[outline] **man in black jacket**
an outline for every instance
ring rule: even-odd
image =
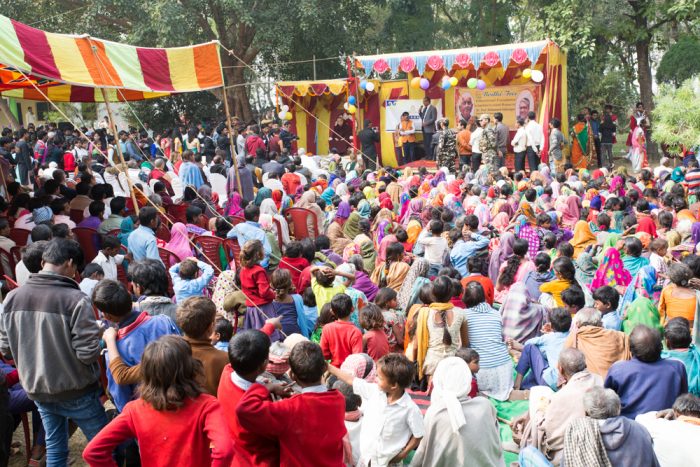
[[[370,119],[364,119],[364,129],[358,133],[358,138],[361,144],[361,150],[365,157],[365,164],[368,169],[374,171],[378,164],[376,147],[375,144],[380,142],[380,135],[372,126]]]

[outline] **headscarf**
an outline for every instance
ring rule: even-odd
[[[500,212],[492,220],[491,224],[500,234],[504,233],[509,224],[509,217],[505,212]]]
[[[130,234],[134,231],[134,222],[132,216],[126,216],[120,224],[120,232],[117,236],[120,241],[123,245],[128,247],[128,238]]]
[[[370,217],[371,213],[371,207],[368,201],[364,199],[358,203],[357,210],[357,211],[361,218],[367,219]]]
[[[496,284],[502,263],[513,254],[513,246],[515,239],[514,233],[507,232],[501,236],[501,240],[497,249],[492,254],[489,264],[489,278]]]
[[[254,204],[259,207],[260,207],[263,201],[263,200],[268,199],[272,197],[272,190],[266,187],[261,187],[258,191],[254,200]]]
[[[242,203],[242,198],[240,194],[236,191],[234,191],[229,198],[227,210],[226,215],[231,216],[239,216],[243,213],[243,209],[241,205]]]
[[[577,266],[575,276],[578,281],[583,285],[589,285],[591,282],[595,274],[597,268],[590,253],[586,252],[581,253],[576,261]]]
[[[400,197],[402,190],[402,186],[395,182],[392,182],[387,185],[385,193],[388,193],[393,204],[393,205],[398,206],[400,202]]]
[[[618,286],[628,286],[632,279],[631,273],[625,267],[620,257],[619,251],[614,248],[609,248],[605,251],[599,266],[590,285],[590,289],[593,290],[606,285],[613,287]]]
[[[645,232],[636,232],[634,236],[640,240],[644,249],[648,248],[649,245],[652,239],[652,237],[649,233]]]
[[[636,231],[637,233],[644,232],[649,234],[653,238],[657,237],[656,225],[652,218],[648,216],[641,216],[637,221],[637,226]]]
[[[260,214],[266,214],[274,217],[279,214],[277,208],[276,203],[270,198],[262,200],[260,207]]]
[[[272,200],[273,200],[278,212],[279,212],[282,206],[283,195],[282,191],[278,190],[274,190],[273,192],[272,190]]]
[[[370,201],[377,198],[376,192],[371,186],[367,186],[362,191],[368,201]]]
[[[370,383],[374,383],[376,380],[376,370],[374,362],[368,354],[364,353],[350,354],[341,365],[340,369],[354,377],[362,379]]]
[[[338,206],[338,208],[335,214],[335,218],[338,219],[348,219],[351,213],[351,208],[348,202],[342,201]]]
[[[192,249],[189,242],[187,228],[183,223],[177,222],[171,227],[171,236],[170,240],[166,245],[166,249],[176,254],[181,261],[183,261],[189,257],[193,256]]]
[[[394,207],[394,205],[392,201],[389,197],[385,197],[380,203],[380,208],[385,209],[389,209],[387,210],[393,211]]]
[[[447,357],[439,362],[433,375],[433,389],[431,395],[431,404],[428,410],[435,411],[446,409],[449,417],[453,433],[458,433],[461,427],[466,424],[464,413],[460,400],[466,400],[471,389],[472,374],[467,364],[463,359],[456,357]]]
[[[427,278],[430,267],[429,262],[423,258],[416,258],[413,263],[408,273],[404,282],[397,295],[397,302],[400,310],[405,310],[413,297],[429,279]]]
[[[574,195],[570,195],[566,200],[566,204],[563,208],[562,213],[562,223],[565,225],[569,225],[573,226],[579,219],[580,215],[580,209],[579,205],[580,201],[578,196]]]
[[[574,231],[574,237],[570,242],[574,248],[574,259],[577,259],[581,253],[583,253],[588,246],[596,244],[597,238],[590,228],[590,225],[585,220],[580,220],[575,224]]]
[[[408,205],[408,209],[405,214],[400,220],[402,225],[406,227],[412,217],[420,217],[421,214],[424,208],[424,202],[423,198],[415,198],[410,201]]]
[[[327,205],[331,205],[333,197],[335,196],[335,192],[333,188],[328,188],[323,191],[323,192],[320,197],[325,201]]]
[[[323,231],[323,221],[325,216],[319,205],[316,203],[316,199],[317,195],[315,191],[309,190],[304,192],[300,199],[296,202],[296,207],[308,209],[316,214],[317,224],[316,228],[318,233]]]
[[[682,171],[681,167],[676,167],[673,171],[671,175],[671,178],[674,182],[679,183],[683,181],[684,181],[684,175]]]
[[[359,224],[361,217],[358,212],[351,212],[346,222],[343,226],[343,230],[345,234],[348,238],[353,239],[362,232],[359,226]]]

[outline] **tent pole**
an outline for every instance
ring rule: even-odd
[[[357,120],[356,116],[357,114],[357,110],[355,114],[352,119],[353,127],[352,126],[353,134],[353,154],[358,150],[357,129]],[[348,74],[348,88],[350,88],[351,83],[355,83],[356,79],[352,77],[351,61],[350,57],[346,57],[347,70]],[[359,110],[359,99],[356,106]],[[356,88],[356,96],[357,94],[357,86]]]
[[[125,162],[119,142],[119,138],[114,118],[112,113],[109,99],[105,88],[100,88],[109,118],[111,130],[115,138],[115,148],[121,163],[122,169],[126,177],[130,193],[136,214],[139,215],[139,209],[135,192],[133,188],[131,180],[128,173],[128,168]]]
[[[223,95],[224,106],[226,115],[227,127],[228,128],[230,145],[232,157],[232,166],[234,167],[237,189],[242,198],[243,196],[241,182],[238,168],[237,157],[235,142],[233,138],[233,131],[231,122],[231,118],[227,96],[226,88],[225,83],[222,87]]]

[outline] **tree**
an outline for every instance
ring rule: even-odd
[[[700,74],[700,41],[696,38],[687,36],[671,46],[668,51],[664,54],[657,70],[656,77],[657,81],[664,83],[672,83],[677,86],[696,75]]]
[[[675,88],[669,85],[663,85],[656,100],[654,137],[658,143],[665,144],[676,151],[682,146],[688,148],[700,144],[700,83],[697,79],[687,81],[679,88]]]

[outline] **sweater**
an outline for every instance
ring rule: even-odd
[[[185,340],[189,343],[192,349],[192,354],[194,358],[200,361],[203,365],[204,374],[205,378],[204,385],[205,390],[211,395],[216,396],[219,383],[224,367],[229,363],[227,352],[216,349],[211,343],[210,339],[195,339],[185,336]]]
[[[135,437],[138,442],[142,465],[151,467],[194,466],[230,467],[233,454],[233,448],[222,410],[217,400],[209,395],[203,394],[195,399],[187,399],[183,406],[173,411],[157,411],[148,403],[140,399],[130,402],[124,407],[124,411],[97,434],[88,444],[83,453],[83,457],[91,467],[111,467],[117,465],[112,456],[112,451],[122,442]]]
[[[127,365],[132,367],[140,363],[143,352],[147,344],[164,335],[173,334],[179,335],[180,333],[176,325],[169,317],[162,315],[151,317],[146,312],[136,313],[136,318],[119,329],[118,334],[117,346],[122,361]],[[125,405],[134,398],[136,384],[123,385],[117,384],[110,368],[107,370],[107,378],[109,391],[118,410],[122,411]],[[107,367],[112,366],[107,353],[106,358]]]
[[[30,276],[26,284],[10,292],[5,299],[0,317],[0,351],[14,360],[18,369],[21,382],[30,399],[41,402],[52,402],[74,399],[97,389],[99,370],[97,361],[100,355],[99,332],[90,300],[80,289],[73,279],[56,274],[41,272]]]
[[[260,384],[254,384],[245,394],[240,401],[236,412],[241,426],[250,431],[264,437],[275,436],[280,442],[280,467],[306,466],[313,465],[319,467],[328,466],[339,467],[343,465],[343,438],[347,432],[344,424],[345,410],[345,399],[337,390],[322,392],[306,392],[278,402],[271,402],[268,390]]]
[[[240,277],[241,287],[246,296],[246,306],[259,306],[267,304],[274,300],[275,295],[270,286],[265,269],[259,265],[255,265],[251,267],[245,267],[241,269]]]
[[[347,357],[352,354],[363,352],[363,345],[362,334],[352,322],[339,320],[326,324],[323,328],[321,336],[320,345],[323,352],[324,358],[331,360],[331,364],[339,368]]]

